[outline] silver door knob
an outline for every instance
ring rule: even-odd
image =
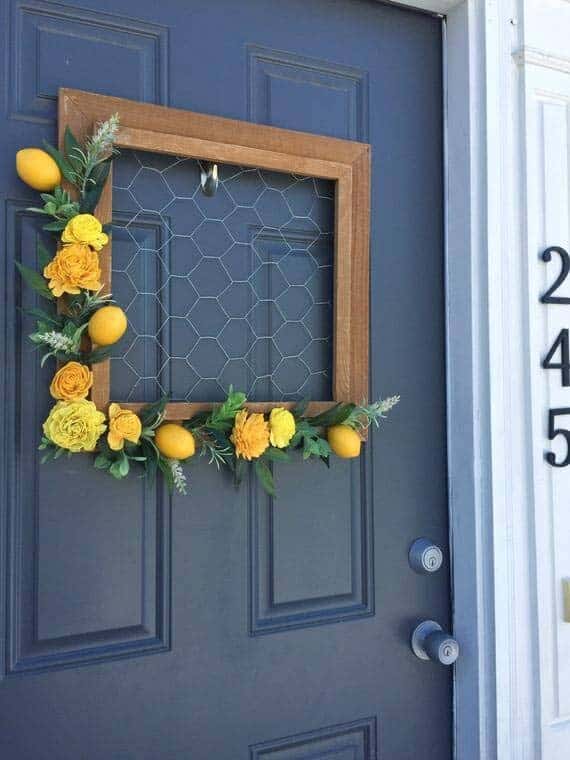
[[[431,660],[447,666],[452,665],[457,659],[459,655],[459,645],[453,637],[443,631],[442,627],[437,622],[430,620],[426,620],[419,624],[414,630],[411,637],[411,647],[414,653],[419,659],[426,660]]]

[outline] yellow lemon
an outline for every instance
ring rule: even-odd
[[[169,459],[186,459],[194,455],[195,451],[195,441],[192,433],[180,425],[175,423],[164,423],[157,428],[155,435],[155,444],[162,455]]]
[[[329,444],[336,455],[341,458],[353,458],[359,456],[361,447],[361,438],[355,430],[343,424],[329,427],[327,431],[327,436]]]
[[[100,346],[108,346],[113,344],[121,338],[127,329],[127,319],[123,310],[119,306],[109,305],[98,309],[91,317],[88,324],[88,332],[90,337],[93,342]]]
[[[60,171],[55,161],[48,153],[41,149],[35,148],[26,148],[18,151],[16,155],[16,171],[21,180],[28,185],[36,190],[43,192],[50,191],[60,184],[62,179]]]

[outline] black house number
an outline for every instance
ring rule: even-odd
[[[563,328],[559,333],[542,362],[542,368],[549,370],[559,370],[562,387],[570,387],[570,336],[569,328]],[[540,302],[546,304],[570,304],[570,297],[559,296],[555,294],[566,279],[570,271],[570,256],[566,250],[558,246],[551,246],[542,253],[541,258],[546,263],[551,262],[553,252],[560,258],[561,268],[558,276],[554,282],[540,298]],[[548,413],[548,438],[552,441],[561,435],[566,441],[566,456],[558,462],[555,453],[551,451],[545,453],[546,462],[554,467],[564,467],[570,465],[570,430],[562,426],[558,419],[566,415],[570,415],[570,407],[561,407],[563,408],[550,409]],[[555,358],[558,353],[559,361]]]

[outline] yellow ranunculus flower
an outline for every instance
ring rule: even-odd
[[[106,431],[105,415],[97,410],[94,403],[84,399],[73,401],[58,401],[52,409],[43,425],[43,431],[46,437],[55,445],[73,452],[88,451],[94,451],[99,437]]]
[[[102,287],[100,280],[101,276],[98,254],[87,245],[74,243],[60,248],[54,258],[44,269],[43,274],[49,280],[48,284],[54,295],[58,297],[64,293],[79,294],[82,289],[97,291]]]
[[[60,368],[54,376],[50,386],[50,392],[53,398],[60,400],[74,400],[86,398],[93,383],[93,372],[86,366],[74,361],[70,361]]]
[[[248,414],[248,410],[244,409],[238,412],[235,417],[234,426],[230,439],[235,447],[237,457],[240,457],[247,460],[251,460],[262,455],[269,445],[269,426],[262,414],[256,413]]]
[[[142,430],[141,420],[135,413],[129,410],[123,409],[116,403],[112,403],[109,408],[109,431],[107,437],[109,447],[113,450],[119,450],[123,449],[125,439],[126,440],[135,444],[139,441]]]
[[[78,214],[69,221],[63,231],[61,239],[64,244],[79,243],[88,245],[98,251],[109,242],[107,234],[102,231],[102,226],[99,220],[91,214]]]
[[[279,448],[284,448],[289,444],[296,430],[295,420],[293,414],[284,408],[277,407],[271,410],[269,419],[270,437],[270,442],[272,446]]]

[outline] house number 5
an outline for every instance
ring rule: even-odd
[[[568,328],[563,328],[559,333],[542,362],[542,368],[560,370],[561,376],[561,386],[570,387],[570,340]],[[558,246],[553,246],[546,249],[542,254],[542,260],[546,263],[551,262],[553,252],[559,256],[561,263],[560,273],[555,281],[540,298],[541,303],[548,304],[570,304],[570,297],[556,296],[555,293],[564,282],[570,272],[570,256],[566,250]],[[566,455],[561,461],[557,461],[555,453],[550,451],[545,454],[546,460],[552,467],[564,467],[570,465],[570,430],[562,427],[557,427],[556,419],[561,416],[570,414],[570,406],[548,410],[548,437],[551,441],[560,436],[564,437],[566,444]],[[560,361],[554,359],[555,355],[559,351]]]

